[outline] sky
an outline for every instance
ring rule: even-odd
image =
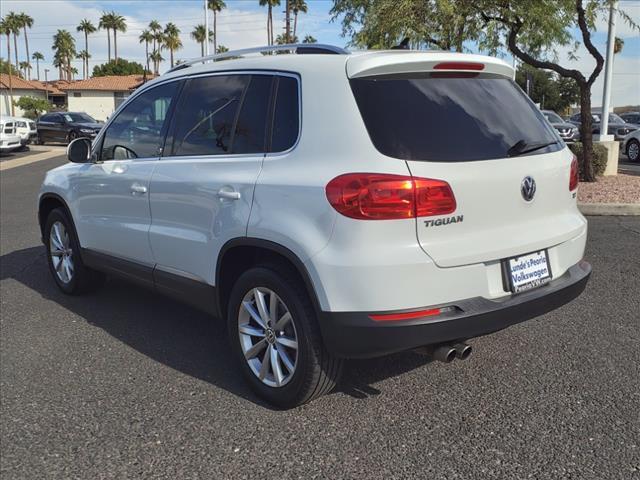
[[[44,79],[44,68],[50,69],[49,79],[57,77],[57,71],[50,63],[53,53],[51,49],[52,37],[58,29],[67,29],[76,37],[77,51],[84,49],[84,36],[74,30],[81,19],[88,18],[97,25],[101,12],[114,10],[127,18],[128,32],[118,34],[118,52],[120,57],[145,63],[144,44],[139,43],[138,36],[153,18],[163,24],[173,21],[181,30],[181,37],[184,48],[175,54],[179,60],[200,56],[200,46],[189,36],[195,25],[204,22],[203,0],[125,0],[111,1],[89,0],[1,0],[0,15],[4,16],[8,11],[25,12],[34,18],[34,26],[28,31],[30,52],[39,51],[45,55],[45,62],[41,63],[41,79]],[[266,28],[267,8],[259,6],[258,0],[226,0],[227,8],[218,14],[218,43],[235,49],[267,44]],[[616,34],[625,40],[624,50],[615,57],[611,101],[613,106],[640,105],[640,34],[619,20]],[[350,39],[342,37],[339,19],[332,22],[329,12],[333,2],[329,0],[307,0],[309,12],[298,17],[298,38],[311,34],[320,42],[346,47]],[[90,68],[107,61],[107,38],[105,30],[89,36]],[[566,49],[559,52],[559,60],[563,66],[577,69],[588,75],[596,61],[581,47],[577,60],[569,60]],[[605,55],[607,18],[602,18],[592,39],[596,47]],[[620,0],[620,7],[640,24],[640,0]],[[601,73],[592,90],[592,102],[595,107],[601,105],[604,73]],[[274,34],[281,32],[285,23],[281,7],[274,9]],[[24,39],[20,35],[18,46],[20,61],[24,60],[25,52]],[[0,54],[6,56],[6,36],[0,36]],[[77,60],[75,67],[82,73],[82,62]],[[502,58],[511,63],[511,57],[505,52]],[[160,70],[165,70],[170,66],[167,60]],[[36,76],[34,61],[32,76]],[[162,55],[168,59],[168,51]]]

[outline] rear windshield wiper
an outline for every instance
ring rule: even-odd
[[[541,142],[537,142],[529,143],[523,139],[517,142],[512,146],[508,149],[507,154],[509,157],[513,157],[517,156],[537,150],[557,143],[557,141]]]

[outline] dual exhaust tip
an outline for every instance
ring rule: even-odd
[[[455,359],[466,360],[472,354],[472,348],[469,344],[462,343],[450,344],[445,344],[423,347],[420,351],[429,355],[434,359],[445,363],[449,363]]]

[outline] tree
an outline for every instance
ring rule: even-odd
[[[208,9],[213,11],[213,41],[214,51],[217,51],[217,12],[219,12],[227,6],[223,0],[208,0],[207,3]]]
[[[305,0],[290,0],[289,3],[291,9],[294,15],[293,37],[296,37],[297,27],[298,13],[308,13],[308,8],[307,4]]]
[[[273,24],[273,18],[272,11],[273,7],[280,5],[280,0],[259,0],[259,5],[268,7],[267,29],[268,39],[268,45],[274,45]]]
[[[206,39],[206,30],[205,25],[201,24],[195,26],[193,31],[191,33],[191,38],[200,44],[201,50],[201,56],[205,56],[205,47],[204,47]],[[213,32],[209,31],[209,42],[212,42],[213,36]]]
[[[17,38],[20,34],[21,23],[20,19],[20,15],[13,12],[9,12],[5,17],[5,21],[7,22],[7,26],[13,36],[14,47],[15,63],[16,69],[19,69],[18,51],[17,42]]]
[[[24,72],[24,77],[29,78],[29,72],[31,69],[32,68],[29,62],[27,61],[22,61],[19,63],[19,67],[22,72]]]
[[[113,60],[107,63],[100,65],[96,65],[93,69],[93,77],[112,76],[123,76],[136,74],[141,75],[145,74],[145,69],[143,65],[134,61],[127,61],[126,59],[120,58],[117,63]]]
[[[7,53],[7,59],[6,64],[8,69],[9,96],[11,104],[11,115],[14,116],[15,114],[15,108],[13,102],[12,78],[13,74],[13,69],[11,63],[10,38],[12,31],[11,25],[5,16],[0,22],[0,33],[6,35]],[[3,66],[3,72],[5,66],[1,65],[0,66]]]
[[[218,54],[224,53],[229,51],[229,48],[223,45],[218,45],[216,52]]]
[[[88,35],[97,31],[97,27],[88,19],[83,19],[77,27],[76,26],[76,31],[84,33],[85,41],[85,48],[83,52],[86,52],[86,56],[83,60],[83,78],[87,78],[89,71],[89,61],[88,61],[90,57],[88,43]]]
[[[34,21],[32,17],[25,13],[19,13],[18,16],[18,21],[23,30],[24,34],[26,54],[26,62],[28,63],[30,58],[28,38],[27,32],[27,28],[32,28]],[[30,69],[27,69],[27,79],[30,79]]]
[[[127,27],[125,18],[121,15],[117,14],[113,11],[113,22],[112,27],[114,38],[114,57],[116,62],[118,62],[117,39],[117,32],[125,33],[127,31]]]
[[[157,43],[159,38],[161,41],[162,35],[162,27],[158,21],[157,20],[153,20],[150,22],[148,27],[153,36],[153,46],[152,50],[155,52],[157,49]]]
[[[153,42],[154,37],[150,30],[146,29],[142,31],[139,37],[139,43],[145,43],[145,52],[146,66],[146,70],[149,71],[149,43]]]
[[[287,37],[287,36],[286,32],[283,33],[276,36],[275,42],[277,45],[281,45],[292,44],[298,43],[298,38],[294,36]]]
[[[351,37],[351,44],[360,47],[386,49],[396,45],[405,38],[409,38],[412,45],[416,46],[429,45],[444,50],[464,51],[464,41],[475,41],[481,49],[495,51],[495,37],[490,32],[483,30],[483,20],[474,0],[334,0],[334,4],[330,12],[334,20],[341,16],[342,34]]]
[[[40,113],[48,111],[53,108],[52,104],[48,101],[42,98],[33,97],[29,96],[23,96],[16,102],[12,101],[12,105],[14,105],[18,107],[24,111],[24,117],[32,119],[37,119]]]
[[[172,69],[174,65],[174,51],[181,49],[183,46],[179,36],[181,30],[174,24],[170,22],[166,25],[164,32],[164,39],[163,43],[166,48],[170,51],[170,62]]]
[[[565,79],[547,70],[538,69],[522,63],[516,74],[516,81],[522,89],[526,91],[530,98],[544,109],[548,109],[561,113],[565,112],[571,106],[579,101],[579,90],[577,85],[573,79]]]
[[[150,56],[151,59],[154,63],[154,73],[157,75],[159,72],[160,64],[164,59],[161,54],[160,50],[155,50]]]
[[[72,79],[72,72],[71,59],[76,57],[75,39],[73,37],[68,31],[59,29],[54,36],[54,40],[52,48],[55,52],[54,60],[57,60],[58,66],[60,73],[65,72],[65,79],[71,81]]]
[[[36,61],[37,71],[37,79],[40,80],[39,60],[40,61],[44,61],[45,58],[44,55],[40,52],[37,51],[32,54],[32,59]]]
[[[583,181],[595,181],[595,177],[592,159],[593,153],[591,102],[591,89],[604,64],[604,58],[592,43],[591,33],[595,28],[595,22],[599,15],[606,15],[611,0],[580,0],[531,0],[527,2],[512,0],[478,0],[476,6],[480,9],[487,28],[491,28],[497,35],[506,37],[506,44],[511,52],[522,61],[534,67],[553,71],[562,77],[573,79],[579,87],[580,93],[581,124],[580,130],[583,147]],[[579,29],[582,43],[595,61],[595,66],[588,76],[576,69],[564,67],[557,61],[557,47],[573,46],[572,56],[580,44],[580,40],[572,38],[571,29]],[[638,28],[636,24],[625,12],[618,10],[618,14],[632,26]]]
[[[111,26],[113,23],[113,18],[111,13],[104,12],[100,18],[98,27],[107,31],[108,49],[108,61],[111,62],[111,38],[110,31],[112,27]]]
[[[89,62],[89,58],[91,57],[88,51],[86,50],[82,50],[77,54],[76,58],[81,59],[83,62],[82,66],[83,74],[83,79],[84,79],[88,78],[89,74],[88,66]]]
[[[317,43],[317,39],[312,36],[313,35],[307,34],[304,38],[302,43]]]

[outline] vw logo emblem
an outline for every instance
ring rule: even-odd
[[[526,176],[521,183],[521,194],[524,200],[528,202],[532,201],[535,195],[536,191],[536,183],[534,179],[530,176]]]

